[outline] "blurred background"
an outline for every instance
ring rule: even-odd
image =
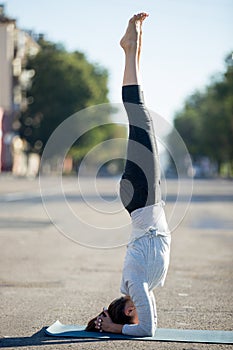
[[[119,43],[132,14],[145,10],[150,14],[145,24],[141,67],[146,104],[150,109],[158,137],[163,176],[161,186],[168,224],[172,234],[171,262],[165,287],[156,291],[156,301],[159,311],[159,327],[176,329],[232,330],[233,298],[232,260],[233,141],[233,0],[42,0],[0,0],[0,274],[0,348],[65,349],[64,338],[52,340],[44,336],[44,328],[58,319],[64,324],[84,324],[118,295],[123,261],[130,231],[130,218],[119,199],[119,176],[123,168],[127,133],[125,112],[121,102],[121,88],[124,65],[124,55]],[[79,343],[81,349],[132,349],[132,343],[118,342],[110,343],[91,341]],[[50,137],[61,123],[66,124],[76,112],[81,116],[66,133],[62,128],[61,141],[57,143],[50,158]],[[157,349],[191,349],[191,345],[163,343],[155,343]],[[70,146],[65,158],[61,155],[65,144],[77,133],[82,136]],[[69,349],[79,349],[76,339],[67,339]],[[220,350],[221,345],[208,344],[201,349]],[[137,349],[145,349],[145,342],[137,342]],[[147,350],[155,348],[153,342],[147,342]],[[38,176],[39,168],[45,176]],[[96,177],[90,177],[97,170]]]
[[[129,17],[134,13],[145,11],[150,14],[144,27],[144,35],[142,61],[143,83],[148,107],[163,117],[171,126],[166,135],[168,147],[178,153],[184,168],[183,176],[201,178],[220,177],[231,178],[233,174],[233,67],[232,52],[233,23],[232,19],[233,7],[233,0],[187,0],[139,1],[124,1],[88,0],[84,2],[72,0],[48,1],[33,2],[28,0],[11,0],[0,3],[0,148],[1,172],[13,174],[16,176],[37,177],[42,153],[48,139],[59,124],[74,113],[87,107],[104,103],[121,103],[121,88],[124,60],[119,41],[124,32]],[[125,127],[119,124],[121,120],[109,111],[109,125],[93,130],[86,134],[72,146],[64,162],[63,171],[67,174],[76,174],[83,158],[88,151],[96,145],[111,138],[126,137],[127,131]],[[116,150],[112,157],[118,159],[105,165],[99,173],[103,175],[115,175],[122,171],[123,162],[119,160],[122,150]],[[178,131],[185,143],[192,159],[192,166],[185,164],[186,160],[179,153],[174,130]],[[173,159],[168,155],[164,172],[166,177],[177,177],[177,171]],[[53,159],[47,173],[55,173],[59,159]]]

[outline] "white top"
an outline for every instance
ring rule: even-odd
[[[130,241],[131,242],[139,238],[149,231],[153,231],[156,230],[158,234],[162,236],[166,236],[170,235],[170,233],[163,208],[166,204],[162,201],[157,204],[137,209],[131,213],[132,225],[132,230],[131,234]]]
[[[155,302],[152,289],[159,286],[163,286],[167,272],[169,263],[171,238],[166,219],[163,207],[163,202],[150,206],[138,209],[131,213],[132,223],[132,231],[126,254],[124,263],[121,287],[121,292],[126,295],[130,295],[133,302],[136,307],[140,323],[131,325],[127,324],[122,327],[122,334],[137,336],[153,336],[157,325],[157,315]]]

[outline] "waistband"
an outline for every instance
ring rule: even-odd
[[[171,236],[170,232],[160,232],[156,229],[152,227],[150,228],[149,228],[147,232],[145,232],[142,234],[138,236],[132,237],[131,238],[127,246],[131,245],[132,244],[142,238],[147,236],[147,237],[151,239],[154,238],[161,236],[162,237],[171,237]]]

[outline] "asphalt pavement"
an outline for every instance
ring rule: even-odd
[[[0,317],[0,347],[11,349],[129,349],[185,349],[189,350],[204,349],[231,349],[231,345],[159,342],[127,341],[101,341],[93,339],[62,339],[46,337],[43,330],[58,319],[64,324],[84,324],[112,301],[120,295],[119,288],[124,255],[129,234],[129,217],[123,209],[118,197],[118,179],[101,178],[95,182],[88,178],[81,179],[65,177],[62,182],[54,177],[45,177],[39,186],[39,179],[15,178],[9,175],[0,175]],[[172,232],[171,262],[165,286],[154,290],[157,304],[159,328],[167,328],[215,330],[233,330],[233,253],[233,192],[232,181],[219,179],[209,180],[195,180],[192,188],[192,181],[183,179],[178,184],[176,180],[169,180],[163,183],[164,199],[166,203],[165,209]]]

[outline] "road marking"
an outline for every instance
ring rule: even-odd
[[[19,201],[25,199],[29,199],[41,197],[40,193],[39,192],[31,194],[21,192],[17,192],[15,193],[8,193],[4,195],[0,196],[0,201],[12,202],[13,201]]]

